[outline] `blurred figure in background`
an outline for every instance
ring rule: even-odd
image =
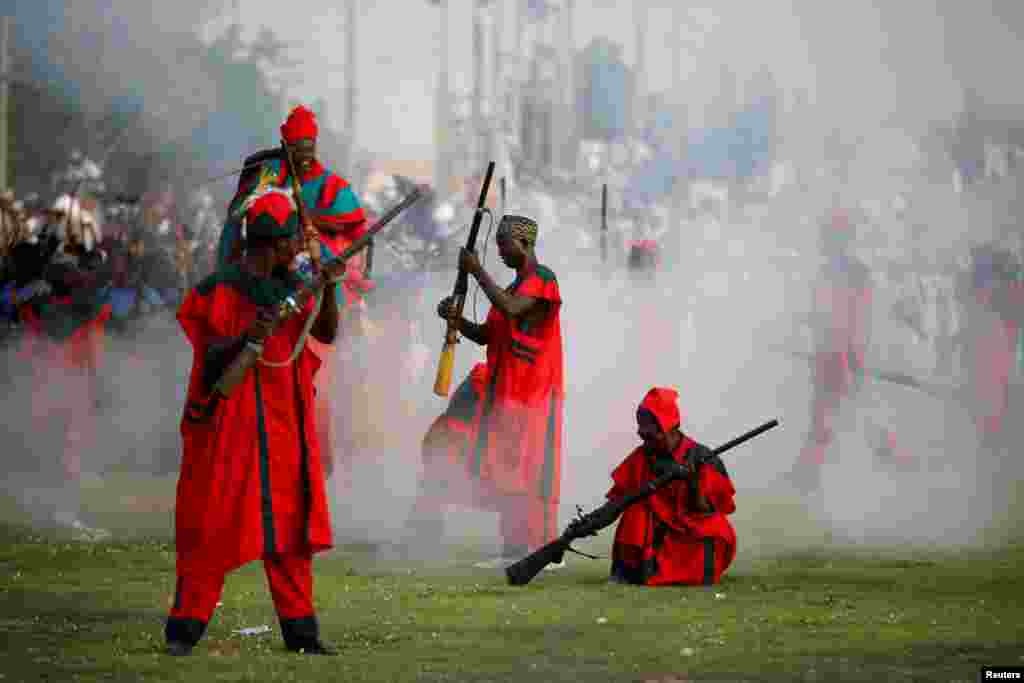
[[[821,229],[821,245],[825,262],[813,287],[813,322],[815,333],[815,348],[812,375],[811,428],[802,451],[788,476],[791,483],[801,492],[810,493],[821,489],[821,467],[826,463],[829,447],[833,444],[840,421],[851,407],[850,400],[865,384],[865,359],[870,337],[869,324],[873,295],[872,278],[868,267],[853,254],[856,232],[847,212],[836,209]],[[886,431],[877,435],[869,435],[876,449],[885,448],[897,453],[894,436]]]

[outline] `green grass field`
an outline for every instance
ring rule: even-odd
[[[340,657],[306,657],[285,653],[260,565],[251,565],[228,577],[223,600],[206,637],[191,658],[170,658],[162,654],[162,626],[174,585],[174,553],[168,538],[173,481],[133,485],[133,497],[119,499],[116,514],[97,489],[86,502],[96,520],[115,531],[118,542],[93,545],[66,541],[9,523],[0,527],[0,637],[5,646],[0,681],[11,681],[620,681],[789,680],[812,681],[974,681],[982,664],[1024,665],[1024,543],[1007,543],[995,550],[937,551],[831,547],[823,534],[806,526],[794,546],[771,553],[755,543],[769,525],[762,513],[737,521],[742,554],[721,585],[710,588],[644,588],[606,584],[607,563],[569,556],[565,570],[544,573],[524,589],[506,586],[502,573],[471,569],[478,552],[465,545],[445,564],[376,564],[365,546],[344,545],[316,562],[316,597],[324,640],[337,647]],[[584,548],[606,555],[611,530]],[[263,635],[241,636],[234,630],[267,624],[274,630]],[[799,519],[799,511],[777,504],[771,518]]]

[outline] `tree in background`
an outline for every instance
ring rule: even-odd
[[[18,195],[52,193],[51,177],[62,170],[75,150],[93,159],[108,157],[104,175],[112,191],[138,195],[171,179],[180,191],[232,166],[252,150],[277,144],[277,128],[285,113],[285,85],[272,83],[272,77],[298,65],[287,57],[287,44],[278,41],[270,29],[263,29],[251,43],[244,42],[237,24],[209,44],[203,43],[187,20],[190,6],[197,15],[206,3],[197,0],[176,9],[186,16],[169,29],[165,21],[148,20],[139,5],[111,2],[84,2],[70,7],[58,0],[36,0],[14,18],[13,74],[33,85],[11,88],[10,139],[11,178]]]

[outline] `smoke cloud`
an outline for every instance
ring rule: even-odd
[[[928,378],[934,364],[926,345],[890,314],[902,291],[893,270],[904,268],[946,276],[971,246],[998,237],[1019,220],[1020,181],[1015,173],[962,193],[954,192],[954,162],[939,128],[973,114],[979,155],[985,136],[1010,144],[1024,109],[1024,98],[1006,74],[1020,61],[1024,13],[1011,2],[821,3],[781,0],[771,3],[724,3],[683,17],[668,3],[650,3],[645,82],[651,91],[668,91],[675,81],[670,41],[683,37],[682,92],[669,93],[685,111],[675,129],[723,126],[757,94],[769,72],[778,94],[775,152],[784,181],[778,191],[749,198],[738,185],[705,179],[730,199],[691,209],[683,179],[663,204],[663,266],[649,282],[625,273],[622,241],[635,236],[633,224],[619,217],[624,185],[611,171],[613,262],[604,276],[596,248],[601,179],[559,195],[548,184],[520,179],[507,209],[537,218],[542,230],[537,254],[556,272],[563,295],[566,383],[561,521],[603,502],[612,468],[637,444],[634,408],[650,386],[667,385],[680,390],[684,431],[712,448],[773,417],[782,425],[724,456],[736,485],[741,559],[817,546],[829,531],[837,543],[951,547],[1004,540],[1019,513],[1011,505],[1022,470],[1020,457],[989,456],[980,450],[968,398],[944,400],[885,381],[872,381],[845,407],[825,469],[822,496],[804,500],[782,482],[810,431],[811,364],[776,350],[812,351],[803,318],[811,308],[811,283],[821,260],[817,224],[837,204],[852,211],[857,221],[857,254],[872,267],[876,284],[869,366]],[[335,427],[359,438],[348,487],[332,480],[334,522],[339,540],[387,541],[402,533],[420,477],[420,440],[446,403],[429,392],[443,334],[433,306],[452,288],[454,272],[432,273],[418,317],[427,360],[417,383],[392,385],[370,378],[336,376]],[[89,102],[97,113],[125,83],[145,84],[148,134],[170,141],[186,135],[208,115],[230,105],[192,58],[173,49],[176,33],[192,31],[221,7],[200,1],[165,7],[124,3],[74,4],[60,58],[74,78],[90,86]],[[82,467],[99,473],[121,459],[160,471],[158,454],[175,445],[190,352],[168,320],[162,338],[107,349],[117,399],[100,412],[98,444]],[[372,79],[374,60],[361,60],[360,126],[369,139],[390,139],[382,159],[429,148],[430,88],[411,89],[407,108],[392,107],[396,82]],[[363,7],[360,43],[367,52],[387,44],[391,68],[422,85],[437,77],[419,24],[385,28],[381,18],[394,4]],[[576,49],[607,33],[634,54],[631,5],[576,2]],[[495,544],[496,516],[453,507],[448,516],[450,541]],[[880,428],[890,429],[916,464],[906,473],[877,465],[872,439]],[[28,461],[52,459],[60,448],[13,419],[5,427]],[[455,385],[484,354],[468,341],[458,346]],[[302,22],[291,16],[281,37],[290,41],[317,24],[315,7]],[[453,69],[470,74],[468,41],[453,37]],[[372,374],[395,362],[382,348],[360,357]],[[24,415],[26,391],[18,389],[2,402],[5,415]],[[498,263],[492,248],[486,266],[503,283],[513,279]],[[308,49],[332,59],[342,47],[324,42]],[[512,45],[513,16],[505,12],[505,44]],[[275,11],[273,3],[254,3],[256,17]],[[489,305],[481,292],[476,313],[482,319]],[[341,99],[331,91],[327,104],[340,109]],[[456,15],[470,5],[452,1]],[[231,159],[256,150],[230,150]]]

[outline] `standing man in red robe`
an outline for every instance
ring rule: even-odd
[[[736,534],[726,515],[735,512],[734,488],[722,461],[709,450],[680,431],[681,418],[676,390],[652,387],[637,410],[638,434],[643,442],[611,474],[615,486],[606,494],[608,499],[621,498],[673,468],[685,468],[687,476],[658,491],[643,501],[627,508],[617,526],[612,553],[611,582],[645,585],[711,585],[718,582],[735,557]]]
[[[788,475],[789,480],[800,492],[810,494],[821,488],[821,470],[826,460],[826,452],[834,441],[837,423],[844,410],[850,410],[849,399],[863,386],[866,353],[868,346],[868,327],[873,294],[871,275],[868,267],[853,254],[851,247],[856,232],[845,211],[834,211],[829,222],[821,226],[822,251],[826,261],[820,272],[813,291],[813,310],[816,335],[813,372],[813,393],[811,403],[811,427],[805,445]],[[883,435],[883,440],[888,444],[888,435]]]
[[[480,325],[461,318],[457,324],[461,334],[487,349],[487,385],[472,444],[466,462],[469,473],[478,485],[481,496],[499,510],[503,550],[501,556],[479,566],[499,568],[513,562],[557,537],[557,520],[561,467],[561,447],[564,388],[560,311],[562,302],[555,274],[537,261],[535,249],[539,229],[535,221],[522,216],[505,215],[496,232],[496,243],[501,261],[517,272],[514,282],[503,290],[482,267],[476,254],[463,248],[458,264],[479,283],[492,305],[485,323]],[[454,311],[450,296],[439,303],[438,314],[447,320]]]
[[[313,303],[275,328],[271,314],[295,289],[299,277],[288,270],[301,247],[298,219],[290,197],[276,191],[257,198],[246,211],[244,253],[240,262],[222,267],[188,294],[177,317],[195,352],[182,426],[183,455],[176,501],[177,582],[174,605],[165,627],[169,654],[188,655],[206,629],[221,594],[226,573],[249,562],[262,559],[287,649],[319,655],[330,652],[321,645],[312,600],[312,554],[332,547],[325,479],[315,424],[313,378],[321,362],[303,341],[304,324],[312,313]],[[333,342],[339,325],[335,286],[325,287],[320,311],[309,332],[325,345]],[[256,354],[259,358],[227,397],[211,388],[239,354]],[[306,239],[316,242],[314,228],[306,226]],[[296,347],[301,349],[291,363],[287,362]]]
[[[969,356],[969,383],[972,413],[982,451],[993,458],[1015,447],[1013,409],[1011,398],[1011,379],[1017,358],[1018,340],[1024,320],[1024,285],[1016,277],[1016,266],[1012,253],[992,245],[972,249],[973,267],[966,337]],[[990,469],[998,469],[998,462],[987,464]]]

